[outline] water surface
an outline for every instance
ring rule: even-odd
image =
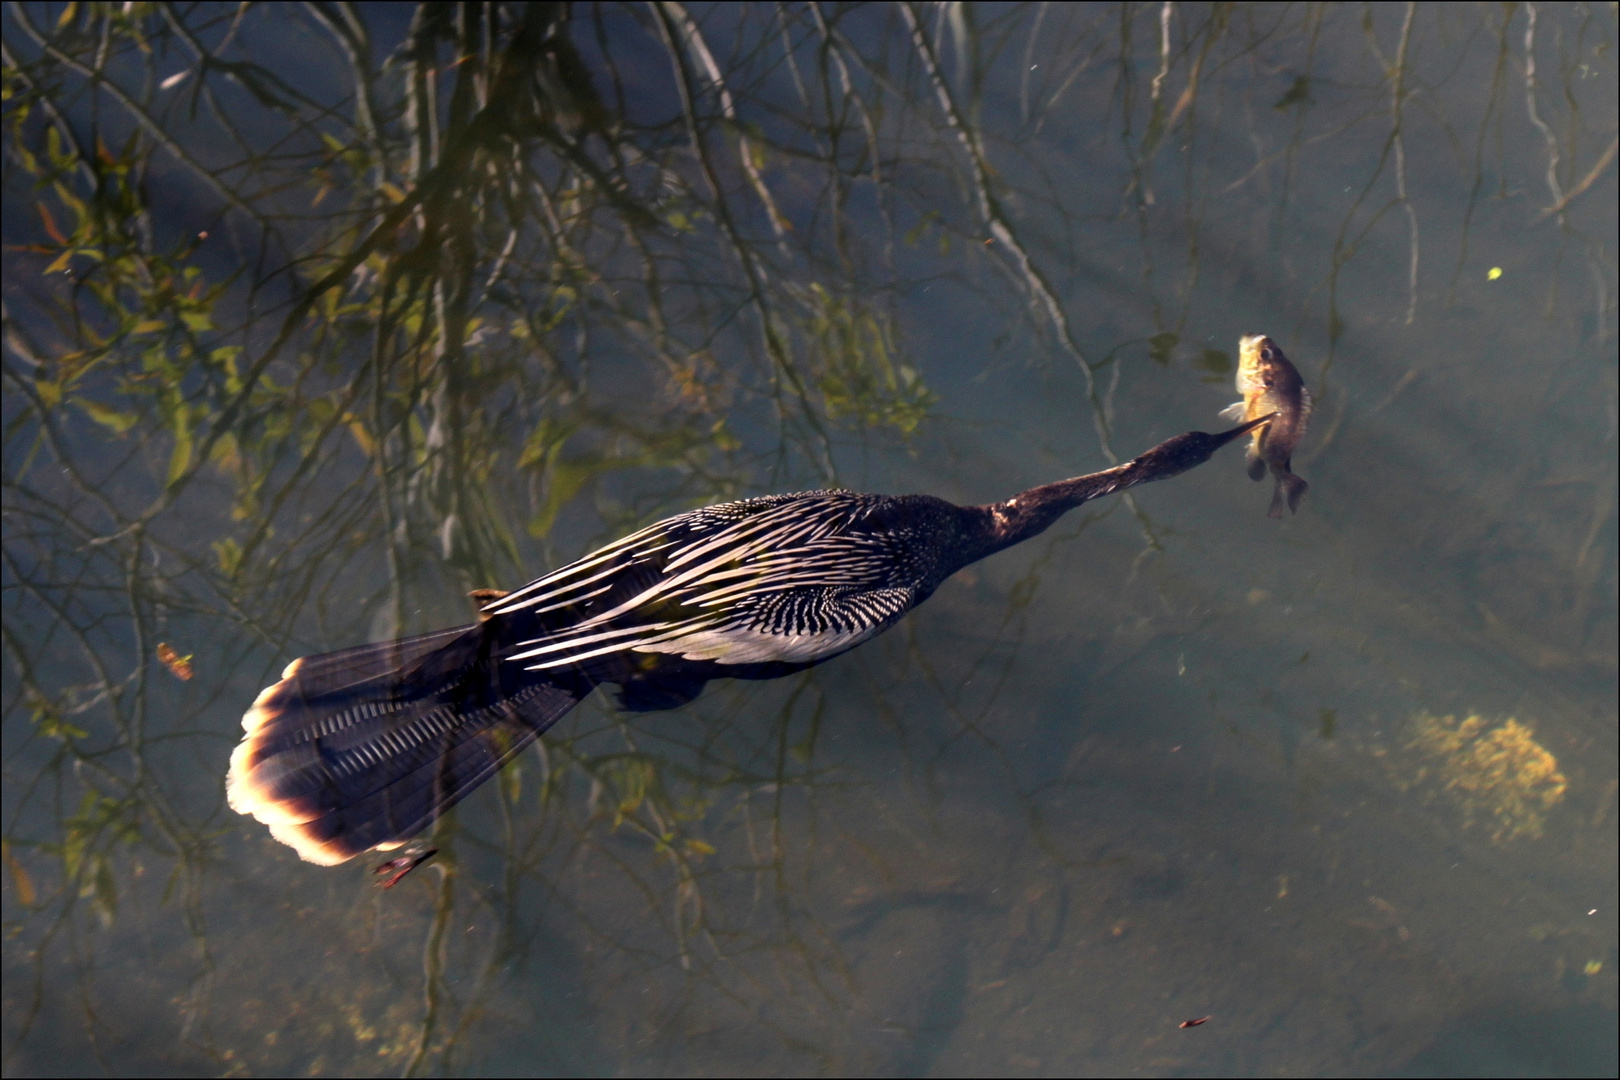
[[[1188,1074],[1613,1075],[1617,1000],[1616,29],[1614,5],[665,5],[7,7],[5,35],[4,1063],[9,1074]],[[1077,511],[1044,536],[961,573],[889,634],[809,673],[770,683],[717,683],[685,710],[628,716],[601,691],[437,827],[438,857],[384,893],[362,863],[317,869],[224,806],[223,777],[243,709],[293,656],[468,621],[467,589],[517,585],[663,515],[731,497],[832,485],[981,502],[1124,460],[1175,432],[1221,427],[1240,334],[1270,333],[1303,371],[1318,408],[1294,467],[1312,486],[1297,515],[1277,523],[1232,450],[1191,474]]]

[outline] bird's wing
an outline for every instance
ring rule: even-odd
[[[651,652],[737,664],[772,661],[809,662],[847,649],[887,627],[913,605],[914,591],[895,578],[904,565],[904,541],[886,530],[859,529],[867,501],[846,492],[812,492],[717,505],[654,525],[514,592],[487,609],[496,614],[534,617],[535,633],[503,651],[506,658],[533,670],[559,668],[618,652]]]

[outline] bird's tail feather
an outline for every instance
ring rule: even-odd
[[[297,659],[283,672],[283,680],[290,678],[295,670],[300,688],[307,694],[321,693],[373,677],[408,668],[436,649],[466,634],[472,627],[464,625],[409,637],[364,645]]]
[[[264,690],[242,720],[246,735],[232,757],[226,789],[231,807],[270,826],[273,836],[295,848],[304,860],[332,866],[371,848],[397,848],[495,773],[589,692],[589,687],[543,678],[492,658],[484,628],[475,625],[294,660],[277,683]]]

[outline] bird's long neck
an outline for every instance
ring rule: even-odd
[[[1040,534],[1070,510],[1090,500],[1128,488],[1140,481],[1138,462],[1132,461],[1106,470],[1031,488],[1003,501],[972,508],[980,514],[981,550],[975,558],[982,558]]]
[[[971,534],[969,557],[963,565],[1042,533],[1066,512],[1090,500],[1148,482],[1168,479],[1204,463],[1221,447],[1275,418],[1277,413],[1251,419],[1222,433],[1189,432],[1169,438],[1128,462],[1106,470],[1029,489],[1002,502],[964,509]]]

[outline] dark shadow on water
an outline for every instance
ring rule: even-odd
[[[1450,1028],[1403,1067],[1387,1075],[1397,1077],[1614,1077],[1620,1069],[1620,1014],[1594,1006],[1577,1006],[1548,1012],[1513,1015],[1479,1014]]]

